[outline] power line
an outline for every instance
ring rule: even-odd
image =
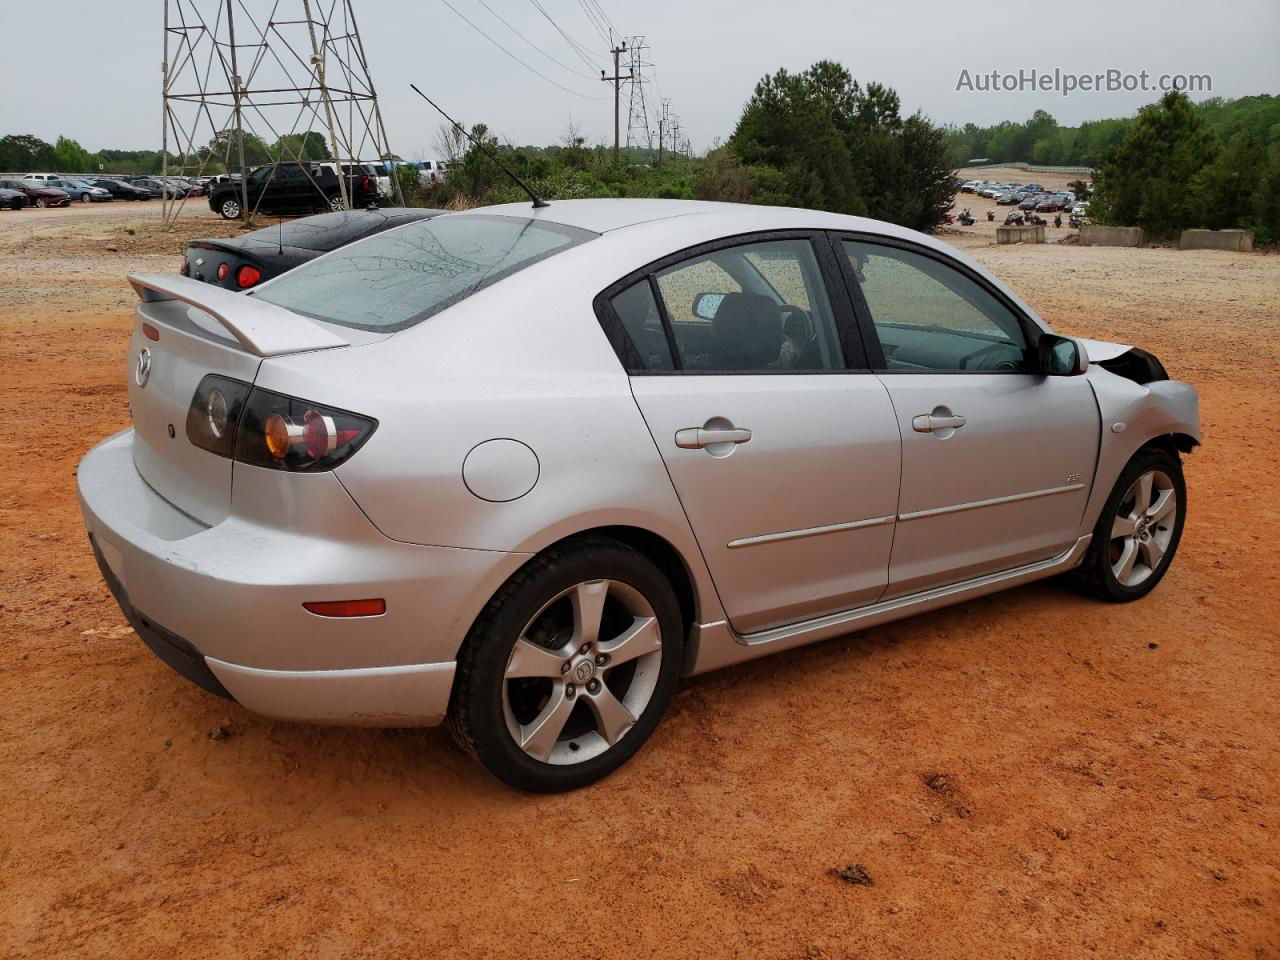
[[[531,0],[531,2],[565,40],[579,57],[590,67],[594,70],[600,70],[599,64],[591,60],[587,54],[589,49],[568,35],[552,17],[538,0]]]
[[[464,15],[447,0],[440,1],[461,19],[511,58],[542,79],[562,90],[583,99],[594,100],[600,100],[605,98],[588,96],[570,88],[545,75],[513,53]]]
[[[578,0],[578,4],[587,18],[590,25],[603,42],[609,43],[610,39],[603,25],[598,21],[597,16],[586,3],[585,0]]]
[[[596,11],[608,30],[608,42],[612,42],[614,35],[621,36],[621,33],[615,27],[597,0],[586,0]]]
[[[552,62],[576,76],[592,80],[596,78],[590,74],[584,74],[572,67],[565,64],[536,45],[498,13],[483,0],[476,0],[484,8],[510,30],[523,40],[531,47]]]

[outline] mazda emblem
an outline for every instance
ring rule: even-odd
[[[151,368],[151,353],[148,347],[143,347],[138,354],[135,366],[135,380],[140,388],[145,387],[149,379]]]

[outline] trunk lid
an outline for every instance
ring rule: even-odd
[[[139,473],[156,492],[194,518],[211,526],[225,519],[230,511],[233,461],[193,445],[186,436],[186,415],[201,379],[212,373],[252,384],[265,357],[347,345],[348,341],[310,320],[279,307],[179,276],[129,277],[142,299],[129,347],[127,381],[131,414],[135,430],[134,461]]]

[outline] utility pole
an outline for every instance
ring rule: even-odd
[[[661,110],[658,121],[658,154],[657,165],[661,165],[665,140],[665,132],[669,122],[669,110],[670,102],[669,98],[663,98],[660,103]]]
[[[625,40],[610,51],[613,57],[614,73],[612,77],[605,76],[602,70],[601,80],[614,84],[614,145],[613,150],[615,163],[619,160],[620,146],[620,95],[621,83],[632,78],[631,70],[624,76],[620,74],[620,55],[628,50]]]

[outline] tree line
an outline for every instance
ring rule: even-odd
[[[14,173],[44,171],[64,173],[105,174],[159,174],[163,168],[164,154],[158,150],[125,150],[107,149],[91,152],[73,139],[60,136],[53,145],[30,134],[0,136],[0,170]],[[300,133],[285,134],[270,144],[251,132],[244,133],[245,163],[251,166],[287,159],[330,160],[332,155],[323,135],[312,130]],[[205,174],[220,174],[239,168],[238,146],[231,143],[230,134],[218,135],[187,158],[185,164],[189,170],[202,163]],[[169,152],[167,161],[172,169],[184,165],[181,155]]]
[[[1075,166],[1097,166],[1109,149],[1121,144],[1137,121],[1137,117],[1105,118],[1085,122],[1077,127],[1062,126],[1046,111],[1038,110],[1025,122],[1006,121],[984,128],[971,123],[946,128],[948,159],[953,166],[963,167],[975,159],[987,159],[993,162],[1025,162],[1037,165]],[[1243,132],[1255,144],[1268,144],[1280,139],[1280,96],[1259,95],[1235,99],[1211,98],[1194,105],[1192,110],[1224,144]]]
[[[917,113],[903,117],[897,92],[876,82],[862,86],[839,64],[822,60],[800,74],[782,70],[761,79],[747,103],[730,139],[700,158],[667,155],[660,165],[653,151],[632,151],[616,163],[604,144],[589,147],[572,126],[559,146],[531,150],[502,144],[483,124],[473,127],[471,132],[540,194],[551,199],[579,197],[669,197],[805,207],[872,217],[927,231],[939,225],[955,194],[954,172],[947,160],[944,130]],[[468,205],[519,200],[523,195],[479,149],[459,146],[458,166],[432,195],[434,203]]]
[[[519,147],[503,142],[481,123],[471,133],[548,200],[584,197],[670,197],[796,206],[873,217],[927,232],[937,227],[954,200],[955,170],[972,158],[1093,167],[1095,188],[1090,214],[1101,222],[1144,226],[1154,237],[1168,236],[1186,227],[1248,227],[1263,242],[1280,242],[1280,97],[1261,96],[1193,103],[1182,93],[1170,93],[1129,118],[1102,119],[1066,129],[1041,110],[1024,123],[943,128],[918,113],[904,116],[897,92],[879,83],[860,83],[840,64],[824,60],[797,74],[782,69],[758,81],[729,139],[700,157],[665,154],[642,148],[626,150],[617,159],[604,144],[589,145],[573,124],[557,145]],[[444,183],[421,189],[415,170],[401,168],[401,184],[414,203],[471,206],[523,199],[523,194],[480,149],[446,126],[436,136],[437,158],[456,162]],[[49,170],[64,172],[159,172],[163,158],[159,151],[87,150],[64,136],[51,145],[27,134],[0,137],[0,171]],[[333,155],[321,133],[288,134],[271,144],[248,132],[244,138],[245,162],[252,166],[285,158],[328,159]],[[210,174],[237,167],[239,146],[220,134],[196,152]]]

